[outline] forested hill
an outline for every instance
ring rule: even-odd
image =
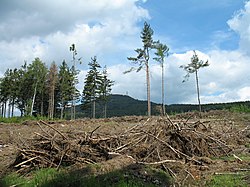
[[[138,100],[126,95],[122,95],[114,94],[110,96],[107,107],[107,117],[121,116],[134,115],[146,115],[147,109],[147,101],[144,101]],[[201,106],[203,111],[215,110],[230,109],[233,107],[242,105],[247,106],[250,108],[250,100],[245,102],[222,103],[211,104],[207,104]],[[170,105],[166,105],[166,112],[170,114],[173,113],[179,113],[193,111],[198,110],[198,105],[188,104],[174,104]],[[85,109],[82,104],[77,107],[77,116],[80,117],[90,117],[91,112],[90,109]],[[159,115],[160,113],[160,104],[157,104],[152,102],[152,115]],[[101,103],[97,103],[96,116],[98,117],[102,117],[103,115],[103,108]]]

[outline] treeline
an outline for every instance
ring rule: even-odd
[[[74,61],[75,57],[73,52],[73,65],[69,66],[65,60],[64,60],[58,67],[54,61],[48,68],[46,65],[41,59],[35,58],[29,66],[26,62],[19,68],[11,69],[7,69],[0,81],[0,117],[13,117],[15,108],[19,109],[22,116],[35,115],[46,116],[52,119],[53,117],[63,118],[67,115],[70,115],[70,119],[75,119],[75,109],[76,103],[83,102],[85,108],[91,108],[94,118],[95,108],[95,101],[102,101],[104,110],[103,115],[106,116],[106,103],[110,94],[113,83],[108,77],[106,67],[102,70],[100,70],[101,67],[98,63],[96,57],[92,58],[89,64],[90,70],[89,70],[85,79],[85,85],[81,93],[76,87],[79,72],[76,68]]]
[[[138,100],[126,95],[111,94],[107,103],[107,117],[126,116],[132,116],[134,115],[139,116],[143,116],[147,115],[146,107],[147,109],[147,101]],[[239,112],[250,113],[250,101],[242,101],[243,102],[220,103],[202,104],[202,112],[206,112],[216,110],[225,110],[235,112]],[[199,112],[199,104],[172,104],[170,105],[165,105],[167,115],[168,114],[177,114],[187,112]],[[76,106],[76,114],[77,118],[87,117],[91,115],[91,108],[83,109],[82,105]],[[156,104],[158,103],[151,102],[152,110],[152,115],[162,115],[163,111],[162,110],[161,104]],[[96,118],[103,118],[103,103],[99,101],[96,105]]]
[[[131,115],[146,115],[146,113],[145,109],[147,106],[147,101],[143,101],[135,99],[129,96],[124,95],[112,94],[108,103],[108,117],[118,116]],[[249,113],[250,111],[250,101],[242,101],[242,102],[220,103],[218,103],[202,104],[202,112],[206,112],[214,110],[226,110],[234,112],[242,112]],[[165,105],[166,111],[169,114],[176,114],[180,113],[189,112],[199,111],[199,105],[197,104],[172,104],[168,105]],[[158,103],[151,102],[152,108],[152,115],[162,115],[163,112],[161,108],[161,104],[156,104]]]

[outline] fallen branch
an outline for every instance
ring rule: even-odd
[[[41,120],[39,121],[41,122],[45,125],[49,127],[55,131],[59,134],[66,140],[68,140],[67,137],[64,136],[60,131],[55,128],[51,126],[45,122]],[[37,121],[37,123],[38,123],[38,122]]]
[[[93,131],[91,131],[90,135],[90,139],[92,137],[93,133],[101,127],[102,126],[100,126],[96,127]]]
[[[242,162],[243,160],[234,154],[233,153],[233,157],[237,159],[238,161]]]
[[[177,163],[184,164],[186,163],[181,161],[175,160],[170,160],[166,159],[168,160],[162,160],[162,161],[147,163],[149,162],[142,162],[138,161],[137,163],[141,164],[150,165],[155,165],[167,163]]]
[[[18,167],[22,165],[35,159],[39,157],[37,156],[32,158],[31,158],[16,165],[13,167]]]

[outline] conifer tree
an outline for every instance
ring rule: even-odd
[[[100,89],[100,100],[104,102],[104,111],[103,109],[104,114],[104,118],[108,117],[107,116],[107,104],[109,97],[111,93],[112,88],[111,88],[114,82],[115,81],[113,81],[108,78],[107,68],[108,67],[104,66],[102,74],[102,77]]]
[[[197,95],[199,107],[199,114],[201,118],[201,110],[202,112],[200,98],[199,82],[198,73],[199,69],[205,67],[209,66],[209,65],[208,61],[204,62],[204,61],[199,59],[197,53],[196,55],[196,51],[194,49],[194,54],[191,59],[191,63],[185,66],[183,65],[179,67],[182,68],[188,73],[185,76],[185,80],[184,78],[183,82],[187,81],[190,76],[190,74],[195,73],[196,83]]]
[[[73,92],[74,94],[75,89],[73,86],[73,79],[71,71],[65,60],[64,60],[60,66],[59,68],[58,79],[57,91],[58,90],[57,96],[59,100],[61,111],[60,118],[62,119],[64,114],[64,110],[69,101],[72,101],[73,97]]]
[[[75,119],[75,112],[76,114],[75,107],[75,102],[79,97],[79,92],[75,87],[77,83],[78,85],[78,81],[77,76],[79,72],[76,68],[76,64],[77,62],[81,64],[81,58],[77,59],[76,60],[77,52],[75,44],[72,44],[70,47],[70,52],[72,52],[72,60],[73,64],[71,70],[72,75],[73,79],[72,86],[74,88],[72,94],[71,111],[71,120],[74,119]]]
[[[21,114],[21,116],[26,115],[28,115],[28,102],[30,99],[30,95],[32,95],[32,90],[30,89],[22,89],[29,87],[32,83],[30,79],[28,78],[27,77],[27,65],[25,61],[24,66],[23,64],[19,70],[18,68],[18,73],[19,79],[18,84],[19,86],[17,90],[17,95],[16,107],[20,110]]]
[[[145,67],[146,73],[147,92],[148,111],[148,116],[151,116],[151,111],[150,92],[150,74],[149,65],[150,53],[150,49],[154,48],[154,42],[152,36],[153,38],[153,31],[150,26],[146,21],[144,24],[144,26],[140,36],[144,47],[136,49],[135,51],[137,54],[137,56],[135,57],[128,57],[128,60],[138,66],[137,68],[133,67],[129,70],[124,72],[124,73],[128,73],[134,70],[136,70],[136,72],[138,72]]]
[[[85,80],[85,85],[84,87],[82,97],[83,95],[83,102],[85,106],[89,104],[93,105],[92,106],[92,117],[95,118],[96,116],[96,102],[97,100],[100,96],[101,90],[100,90],[102,82],[102,76],[99,70],[101,67],[97,61],[96,55],[95,57],[91,58],[91,62],[88,64],[90,68],[90,69],[87,74]]]
[[[165,109],[164,95],[165,91],[164,86],[164,60],[167,55],[168,57],[169,48],[165,45],[159,42],[158,41],[155,45],[156,50],[155,55],[157,56],[153,59],[160,63],[161,68],[162,72],[162,110],[164,116],[166,114]]]
[[[57,67],[55,63],[56,62],[53,62],[50,67],[47,79],[47,83],[49,98],[48,115],[49,118],[52,119],[53,119],[54,115],[55,103],[55,94],[56,84],[58,80],[58,76]]]
[[[2,116],[4,117],[8,117],[6,116],[7,112],[7,105],[10,99],[11,91],[11,82],[10,84],[11,79],[10,78],[12,73],[12,69],[7,69],[4,74],[4,76],[5,77],[1,78],[0,92],[2,105]]]
[[[44,99],[44,94],[46,78],[48,71],[47,67],[46,66],[39,58],[35,58],[35,59],[27,68],[26,78],[31,82],[30,88],[33,92],[32,96],[31,97],[30,115],[32,115],[35,107],[37,111],[40,111],[40,115],[43,115],[44,102],[43,97]],[[34,107],[37,96],[38,98],[39,96],[40,102],[36,103],[36,106]]]

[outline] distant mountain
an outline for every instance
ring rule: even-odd
[[[144,101],[138,100],[126,95],[122,95],[114,94],[110,96],[107,107],[107,117],[121,116],[142,115],[147,115],[147,101]],[[202,105],[202,107],[203,111],[216,110],[229,109],[234,106],[239,105],[245,105],[250,107],[250,101],[244,102],[222,103],[210,104],[206,104]],[[166,105],[166,112],[170,114],[173,113],[179,113],[193,111],[198,110],[198,105],[190,104],[174,104],[170,105]],[[91,115],[91,108],[89,107],[87,108],[82,105],[78,105],[76,109],[77,113],[77,117],[90,117]],[[158,115],[162,112],[160,110],[161,106],[162,105],[151,102],[152,111],[152,115]],[[103,117],[103,104],[100,102],[98,102],[96,108],[96,117]]]
[[[109,116],[115,116],[134,115],[147,115],[147,101],[144,101],[138,100],[126,95],[111,95],[110,99],[108,103],[108,108],[107,112]],[[158,105],[155,103],[151,102],[152,111],[152,115],[157,115],[159,112],[156,111],[155,108]]]
[[[136,116],[143,115],[147,115],[147,101],[144,101],[138,100],[126,95],[112,94],[114,95],[111,95],[107,104],[107,117],[121,116],[125,116],[138,115]],[[84,107],[84,105],[78,105],[76,109],[78,118],[79,117],[90,117],[91,115],[91,111],[90,107]],[[97,102],[96,107],[96,116],[98,117],[102,117],[103,115],[103,103],[101,102]],[[156,103],[151,102],[152,111],[152,115],[158,115],[159,113],[160,112],[155,109],[157,105],[158,106]]]

